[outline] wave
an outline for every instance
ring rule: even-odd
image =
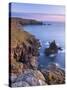
[[[65,49],[61,49],[63,50],[58,50],[58,54],[61,53],[65,53]]]
[[[51,57],[51,58],[56,56],[56,54],[52,54],[48,56]]]
[[[48,68],[53,68],[54,67],[61,68],[60,64],[55,62],[55,63],[50,62],[48,65]]]
[[[45,53],[40,53],[40,56],[43,56],[44,54]]]
[[[49,44],[48,40],[45,44],[45,45],[49,45]]]
[[[55,62],[56,63],[49,63],[47,67],[50,69],[53,68],[51,69],[55,68],[58,68],[64,71],[65,71],[65,68],[61,67],[61,65],[60,64]]]

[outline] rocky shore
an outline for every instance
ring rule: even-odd
[[[29,25],[30,20],[25,21],[24,19],[15,18],[11,18],[10,22],[11,26],[10,35],[11,33],[10,37],[11,36],[10,48],[9,55],[10,55],[9,64],[10,71],[9,72],[9,79],[10,85],[8,86],[14,87],[18,87],[35,86],[44,85],[59,84],[64,84],[65,82],[65,72],[61,69],[54,65],[54,66],[54,68],[50,68],[53,66],[52,64],[48,69],[38,69],[38,61],[39,51],[39,47],[41,47],[40,43],[38,39],[36,39],[36,37],[25,31],[24,30],[23,28],[21,31],[21,25],[24,25],[24,21],[26,24],[26,21]],[[32,19],[31,22],[33,22]],[[37,23],[36,20],[35,23]]]

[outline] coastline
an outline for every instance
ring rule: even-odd
[[[39,70],[38,67],[38,58],[39,54],[38,50],[40,46],[41,47],[39,40],[35,38],[36,37],[27,32],[22,29],[22,30],[20,29],[21,25],[24,25],[24,23],[22,19],[15,18],[14,20],[14,17],[11,21],[11,56],[10,54],[11,58],[11,62],[10,64],[11,68],[10,66],[11,72],[11,78],[10,76],[11,82],[11,87],[27,86],[45,85],[58,84],[64,84],[65,82],[65,74],[60,68],[56,68],[58,67],[54,65],[53,69],[54,68],[53,70],[51,65],[51,67],[48,68],[50,69],[44,70],[46,69],[42,70]],[[30,24],[29,21],[26,21],[25,23],[27,22],[27,24]],[[22,24],[18,23],[21,21]],[[37,23],[36,21],[35,25]],[[39,22],[38,24],[40,24]],[[62,77],[62,81],[61,79]],[[60,76],[57,76],[58,75]]]

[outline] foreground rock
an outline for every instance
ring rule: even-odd
[[[23,73],[17,76],[19,77],[15,78],[14,82],[12,83],[12,87],[16,87],[29,86],[34,86],[43,85],[47,85],[45,81],[45,79],[41,72],[37,70],[27,69],[23,72],[25,73]],[[13,81],[13,80],[12,79],[12,81]]]
[[[41,72],[44,76],[48,85],[59,84],[64,84],[65,82],[65,74],[64,70],[61,69],[54,65],[49,65],[48,69],[42,69]]]

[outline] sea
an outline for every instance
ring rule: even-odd
[[[39,39],[41,46],[41,48],[39,50],[40,56],[38,57],[39,67],[42,68],[46,68],[49,64],[53,63],[57,65],[59,67],[63,69],[65,69],[65,23],[63,22],[44,22],[44,24],[42,25],[25,25],[23,26],[24,30],[35,36],[38,40]],[[58,47],[59,45],[62,49],[62,51],[58,51],[57,55],[54,57],[47,57],[44,52],[46,47],[47,49],[49,46],[49,42],[53,42],[51,41],[55,40]]]

